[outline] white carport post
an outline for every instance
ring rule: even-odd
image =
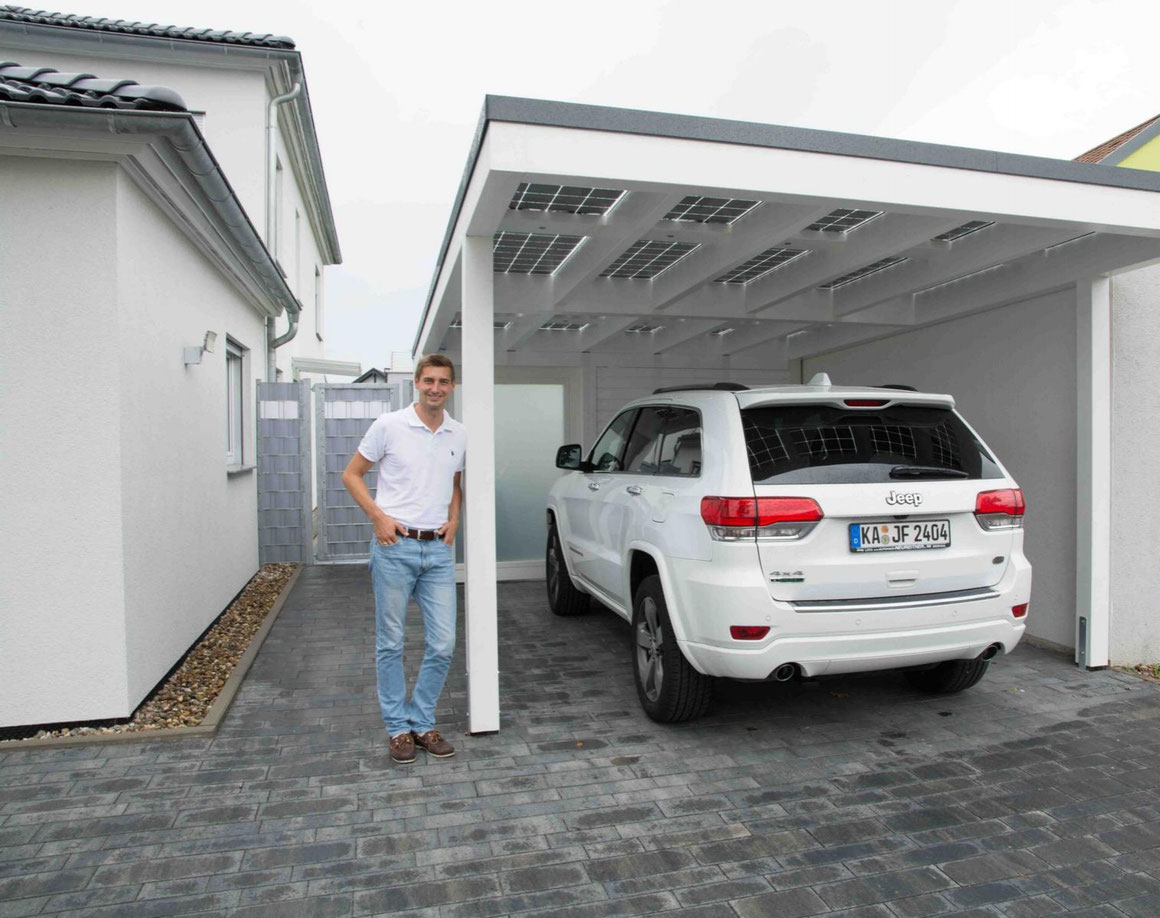
[[[1084,669],[1109,665],[1111,610],[1110,584],[1111,494],[1111,281],[1104,277],[1077,282],[1077,420],[1076,617],[1076,663]]]
[[[465,550],[465,620],[469,732],[475,734],[499,731],[499,722],[495,481],[494,385],[494,297],[491,237],[464,236],[462,256],[462,323],[463,419],[468,435],[464,512],[467,520]]]

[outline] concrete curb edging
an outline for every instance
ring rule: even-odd
[[[42,749],[48,747],[64,747],[116,743],[213,737],[218,729],[300,575],[304,565],[300,564],[283,587],[260,627],[211,706],[201,724],[193,726],[78,736],[53,737],[0,742],[0,753],[17,752],[26,749]]]

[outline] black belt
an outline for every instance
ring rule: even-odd
[[[401,535],[406,538],[422,541],[433,541],[441,537],[437,530],[426,530],[412,529],[408,528],[406,532]]]

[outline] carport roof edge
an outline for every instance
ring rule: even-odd
[[[913,164],[1160,192],[1160,173],[1075,161],[799,127],[517,97],[486,95],[442,243],[423,311],[416,330],[412,351],[419,345],[462,207],[490,122],[494,121],[743,145]]]

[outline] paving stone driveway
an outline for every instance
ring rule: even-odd
[[[933,699],[915,694],[898,675],[876,674],[804,684],[726,685],[709,716],[694,724],[662,728],[643,717],[632,690],[627,626],[608,611],[562,621],[546,613],[543,583],[504,584],[500,588],[502,731],[494,736],[467,737],[462,646],[440,712],[440,727],[460,748],[455,759],[398,767],[389,762],[373,693],[371,606],[364,569],[315,567],[305,570],[216,739],[0,753],[0,914],[318,916],[375,915],[481,916],[550,913],[553,918],[681,913],[684,918],[839,915],[849,918],[917,918],[921,916],[1160,916],[1160,687],[1112,672],[1082,673],[1063,657],[1028,645],[996,663],[983,683],[961,696]]]

